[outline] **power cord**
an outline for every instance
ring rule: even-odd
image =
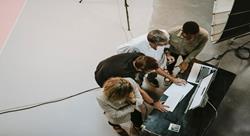
[[[67,97],[57,99],[50,101],[40,103],[36,104],[22,106],[8,109],[2,110],[0,111],[0,115],[9,113],[14,112],[16,112],[30,109],[41,106],[49,104],[58,102],[66,100],[77,96],[88,92],[93,91],[100,88],[101,87],[94,87],[96,88],[89,89],[73,95],[71,95]]]
[[[214,109],[216,116],[215,114],[215,118],[217,118],[218,114],[217,110],[213,104],[208,100],[208,104]]]
[[[208,129],[212,124],[215,120],[217,118],[218,114],[217,110],[212,103],[208,100],[208,104],[213,108],[215,112],[215,116],[213,120],[210,120],[209,124],[208,125],[203,132],[201,136],[204,136],[207,132]]]
[[[249,43],[250,43],[250,41],[248,41],[246,42],[239,47],[238,48],[234,48],[226,50],[226,51],[217,57],[213,57],[207,60],[203,61],[204,62],[209,62],[213,60],[220,60],[229,52],[234,51],[236,57],[240,58],[238,59],[246,60],[250,59],[250,48],[244,47],[246,45]]]

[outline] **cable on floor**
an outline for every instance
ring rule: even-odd
[[[203,136],[207,133],[208,129],[212,124],[215,120],[217,118],[218,114],[217,110],[213,104],[208,100],[208,104],[212,107],[215,112],[215,116],[213,120],[210,120],[209,124],[208,125],[203,132],[201,136]]]
[[[250,59],[250,48],[245,47],[245,44],[246,46],[249,42],[250,44],[250,41],[248,41],[246,42],[239,47],[238,48],[234,48],[226,50],[226,51],[217,57],[213,57],[207,60],[203,61],[204,62],[209,62],[213,60],[220,60],[229,52],[234,51],[236,57],[237,57],[242,60],[246,60]]]
[[[0,111],[0,115],[9,113],[21,111],[30,109],[41,106],[54,103],[66,100],[77,96],[88,92],[93,91],[100,88],[101,87],[97,87],[90,89],[80,92],[76,94],[71,95],[66,97],[53,100],[49,101],[36,104],[29,105],[17,107],[9,109],[2,110]]]

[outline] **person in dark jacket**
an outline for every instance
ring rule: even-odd
[[[133,79],[140,85],[142,83],[144,75],[145,74],[153,70],[158,71],[159,67],[157,61],[153,58],[145,55],[141,53],[125,53],[121,54],[115,55],[105,59],[99,63],[96,69],[95,74],[95,79],[97,83],[100,87],[103,87],[104,82],[110,78],[113,77],[129,77]],[[140,92],[143,97],[143,98],[147,103],[152,105],[157,109],[163,112],[166,111],[166,106],[162,104],[158,101],[156,102],[142,89],[140,89]]]

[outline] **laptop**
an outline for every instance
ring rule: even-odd
[[[197,88],[195,92],[192,97],[190,103],[191,101],[189,108],[187,109],[191,110],[189,109],[193,109],[200,106],[202,104],[208,89],[212,81],[214,76],[215,76],[215,72],[212,73],[207,76],[208,77],[203,78],[197,86]]]
[[[192,83],[199,84],[202,79],[203,79],[212,73],[214,73],[216,70],[217,69],[209,66],[197,63],[194,63],[187,79],[187,81]]]
[[[190,92],[193,87],[193,85],[189,83],[188,83],[184,86],[180,86],[175,84],[171,84],[166,90],[163,94],[167,96],[167,100],[165,101],[164,105],[166,105],[169,107],[165,109],[169,110],[167,111],[173,112],[176,107],[181,100]]]

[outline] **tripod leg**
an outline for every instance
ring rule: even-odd
[[[125,6],[124,4],[126,11],[126,15],[128,28],[128,31],[130,31],[129,15],[128,10],[129,5],[127,4],[127,0],[124,0],[125,4],[124,2]]]

